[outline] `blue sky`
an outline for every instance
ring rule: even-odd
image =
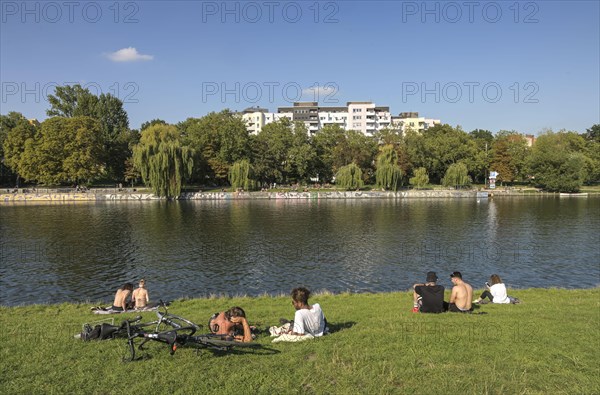
[[[318,101],[323,105],[344,105],[348,101],[374,101],[377,105],[389,106],[393,115],[410,110],[464,129],[512,130],[536,134],[546,128],[582,131],[600,121],[600,1],[475,1],[471,2],[373,1],[215,1],[115,1],[31,2],[1,0],[0,79],[2,83],[1,114],[17,110],[29,118],[45,119],[48,105],[44,94],[53,92],[53,85],[78,82],[94,92],[112,93],[124,101],[132,129],[149,119],[160,118],[173,123],[223,109],[241,110],[254,105],[274,110],[298,100]]]

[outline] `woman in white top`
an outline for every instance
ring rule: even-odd
[[[497,304],[507,304],[511,303],[511,301],[507,294],[506,286],[505,285],[497,274],[491,275],[489,283],[486,281],[486,286],[488,289],[484,291],[478,299],[473,302],[478,304],[483,302],[488,297],[492,303]]]
[[[292,303],[296,311],[294,318],[293,325],[291,329],[291,335],[301,336],[310,335],[317,337],[322,335],[327,331],[326,326],[326,321],[322,310],[319,304],[309,305],[308,300],[311,291],[303,287],[292,289]]]

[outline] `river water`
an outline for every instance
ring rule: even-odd
[[[506,197],[486,200],[466,199],[266,200],[219,201],[62,203],[58,204],[0,204],[0,305],[86,301],[111,301],[115,290],[125,282],[145,278],[152,299],[224,295],[250,295],[287,293],[295,286],[304,285],[313,290],[376,292],[406,290],[431,270],[437,271],[443,285],[450,287],[449,273],[459,269],[466,281],[480,289],[492,273],[498,273],[509,288],[542,287],[586,288],[600,286],[600,198]]]

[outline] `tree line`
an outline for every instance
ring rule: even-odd
[[[1,181],[5,186],[25,182],[41,185],[91,184],[100,182],[127,183],[141,181],[160,196],[179,196],[183,183],[213,186],[229,186],[251,190],[275,184],[335,183],[344,189],[359,189],[368,184],[386,190],[396,190],[404,185],[422,188],[433,183],[453,187],[467,187],[474,183],[483,184],[490,170],[499,172],[498,181],[506,184],[529,183],[549,191],[576,192],[585,184],[600,181],[600,125],[594,125],[581,134],[571,131],[543,131],[530,148],[525,136],[515,131],[500,131],[494,135],[491,131],[477,129],[467,133],[458,126],[437,125],[424,131],[385,129],[371,136],[330,124],[314,135],[309,134],[304,124],[284,119],[268,124],[256,135],[249,134],[240,116],[227,110],[211,113],[200,118],[190,118],[173,125],[156,118],[142,124],[139,130],[130,129],[128,116],[120,100],[109,94],[94,95],[79,85],[56,87],[54,94],[48,96],[48,119],[40,123],[28,121],[21,113],[12,112],[0,116]]]

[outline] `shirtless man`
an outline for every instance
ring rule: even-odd
[[[125,283],[122,287],[117,290],[111,310],[123,311],[127,310],[127,300],[131,294],[133,290],[133,284],[129,283]]]
[[[147,291],[145,288],[145,280],[141,279],[139,283],[139,288],[135,289],[132,294],[132,300],[134,304],[134,309],[142,309],[146,307],[149,300],[149,296]]]
[[[209,321],[209,326],[212,333],[231,336],[237,341],[244,342],[249,342],[253,340],[250,326],[249,325],[244,310],[239,307],[231,307],[229,310],[215,314]]]
[[[473,291],[470,285],[462,280],[462,274],[456,270],[450,275],[453,287],[448,305],[448,311],[453,312],[470,313],[472,310]]]

